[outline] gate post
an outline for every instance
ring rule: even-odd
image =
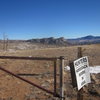
[[[60,58],[60,100],[64,100],[64,74],[63,76],[64,72],[64,57],[62,55]]]
[[[55,60],[54,63],[54,96],[58,95],[57,94],[57,90],[56,92],[57,86],[57,60]]]

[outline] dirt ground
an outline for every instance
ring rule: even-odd
[[[31,77],[30,75],[26,76],[24,75],[20,76],[31,81],[51,91],[53,91],[53,81],[54,83],[53,74],[54,74],[53,69],[54,63],[51,61],[43,61],[17,60],[11,59],[13,60],[7,59],[0,59],[0,66],[13,72],[16,74],[33,74]],[[6,73],[0,70],[0,100],[59,100],[59,98],[56,98],[49,94],[23,81],[18,79],[13,76]],[[68,65],[70,60],[73,60],[77,58],[77,47],[80,47],[78,46],[59,47],[49,46],[47,48],[44,46],[31,45],[22,43],[21,45],[20,43],[21,48],[18,47],[18,44],[16,44],[10,45],[8,50],[7,51],[3,51],[1,46],[0,56],[15,56],[40,57],[57,57],[64,56],[65,59],[64,66],[66,66]],[[84,100],[100,100],[100,74],[93,74],[91,75],[92,83],[87,86],[84,87]],[[82,48],[83,57],[84,56],[88,56],[89,60],[89,65],[91,66],[100,65],[100,44],[96,45],[85,45],[81,46]],[[65,100],[77,100],[77,90],[72,88],[70,71],[65,71],[64,74],[65,78],[64,79],[65,99],[66,98]],[[59,94],[59,60],[57,66],[58,71],[57,74],[58,74],[57,78],[57,91]],[[17,49],[15,46],[17,45]]]

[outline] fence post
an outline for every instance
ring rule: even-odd
[[[65,99],[64,96],[64,74],[63,76],[64,72],[64,57],[62,55],[60,58],[60,100],[64,100]]]
[[[83,88],[81,88],[77,93],[77,100],[83,100]],[[82,56],[82,47],[78,47],[78,51],[77,58],[81,58]]]
[[[75,74],[75,70],[73,61],[69,61],[69,63],[71,74],[72,84],[73,88],[77,87],[77,84]]]

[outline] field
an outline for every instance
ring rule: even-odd
[[[66,66],[68,65],[70,60],[73,60],[77,58],[77,47],[82,47],[82,50],[83,56],[88,56],[89,60],[89,65],[91,66],[100,65],[100,44],[88,45],[78,46],[74,46],[62,47],[45,45],[25,43],[10,43],[7,51],[5,51],[1,48],[3,48],[2,44],[0,44],[0,56],[23,56],[32,57],[30,56],[37,57],[57,57],[64,56],[65,58],[64,66]],[[7,60],[1,59],[0,60],[0,66],[13,72],[17,74],[22,74],[20,73],[29,74],[33,74],[33,76],[20,76],[23,77],[26,79],[30,80],[35,83],[43,87],[52,91],[53,91],[53,62],[49,61],[32,61],[26,60],[28,61],[22,60],[13,60],[5,59]],[[56,98],[49,94],[45,92],[18,79],[0,70],[0,100],[56,100]],[[92,82],[88,87],[86,85],[84,88],[84,100],[99,100],[100,98],[100,74],[94,75],[96,74],[91,74]],[[70,71],[65,71],[64,74],[65,78],[64,80],[65,90],[65,94],[66,100],[77,100],[76,98],[77,94],[76,93],[77,90],[72,88],[71,81]],[[57,79],[57,85],[58,89],[57,89],[59,92],[59,79]],[[56,65],[58,65],[57,68],[59,68],[59,63]],[[59,76],[59,71],[58,74]]]

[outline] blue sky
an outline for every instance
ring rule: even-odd
[[[73,38],[80,37],[88,35],[91,35],[100,36],[100,0],[0,0],[0,38],[4,37],[3,36],[3,33],[7,34],[9,39],[29,39],[34,38],[53,37],[58,37]]]

